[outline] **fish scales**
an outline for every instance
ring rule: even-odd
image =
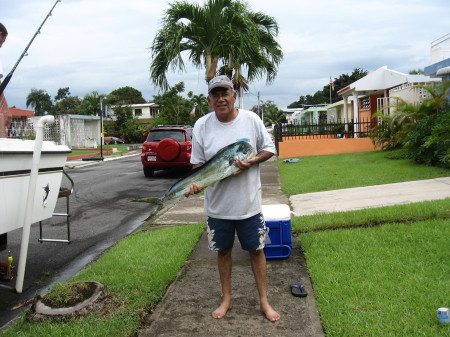
[[[166,193],[162,199],[163,201],[182,196],[189,191],[191,184],[196,183],[203,189],[232,175],[240,169],[234,164],[238,160],[245,161],[252,157],[256,154],[255,149],[246,141],[241,140],[226,146],[217,152],[217,154],[201,166],[193,170],[174,184]]]

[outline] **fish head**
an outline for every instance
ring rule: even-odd
[[[235,159],[243,161],[247,160],[256,154],[256,152],[252,145],[246,141],[240,141],[236,143],[235,154]]]

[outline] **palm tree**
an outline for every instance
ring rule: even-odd
[[[40,90],[32,88],[31,91],[28,95],[26,101],[26,106],[29,107],[31,106],[35,111],[35,116],[40,116],[44,115],[45,112],[49,112],[53,106],[52,102],[51,97],[45,90],[39,89]]]
[[[203,116],[209,112],[209,107],[206,96],[202,94],[196,95],[191,91],[187,93],[187,95],[190,100],[193,107],[194,116],[195,120],[196,120]]]
[[[83,99],[83,110],[84,114],[91,115],[96,115],[102,112],[101,109],[101,103],[104,99],[106,96],[105,94],[101,94],[97,91],[95,90],[90,93],[86,94]]]
[[[232,48],[228,58],[228,68],[233,70],[233,80],[235,87],[239,92],[240,100],[240,105],[242,108],[243,100],[243,91],[248,91],[248,86],[247,82],[252,81],[263,76],[266,72],[266,80],[268,84],[274,80],[277,73],[277,65],[281,62],[283,55],[280,47],[275,38],[278,34],[278,26],[276,22],[273,18],[262,13],[254,13],[249,10],[246,10],[238,17],[245,22],[243,25],[246,29],[243,34],[236,34],[232,35],[237,39],[234,43],[239,48]],[[243,68],[246,69],[247,76],[245,79]]]
[[[207,82],[216,75],[218,64],[221,63],[226,66],[229,77],[234,70],[233,79],[237,89],[242,88],[247,88],[245,78],[242,73],[242,67],[246,70],[248,81],[261,77],[265,72],[268,84],[275,78],[278,65],[282,58],[282,51],[275,39],[278,33],[278,25],[273,18],[262,13],[253,13],[244,2],[230,0],[209,0],[202,6],[184,1],[173,3],[166,12],[163,22],[163,27],[157,34],[151,47],[153,59],[150,69],[152,82],[166,90],[169,86],[166,76],[169,67],[183,71],[185,68],[182,53],[187,52],[189,60],[198,68],[205,67],[205,78]]]
[[[263,120],[265,126],[269,126],[280,123],[284,121],[285,121],[286,117],[285,113],[281,110],[280,110],[275,106],[271,106],[262,112]]]

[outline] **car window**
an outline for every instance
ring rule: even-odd
[[[171,138],[178,142],[184,142],[186,141],[185,136],[185,134],[183,130],[156,130],[150,132],[147,141],[152,142],[158,142],[166,138]]]

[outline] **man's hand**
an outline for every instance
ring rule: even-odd
[[[240,170],[234,173],[233,175],[238,175],[242,173],[243,171],[247,170],[252,166],[259,163],[259,159],[255,156],[250,158],[246,161],[243,161],[239,160],[235,162],[235,164]]]
[[[202,189],[199,185],[194,183],[194,184],[191,185],[190,188],[189,192],[184,193],[185,197],[190,197],[188,196],[193,195],[201,192],[202,190]]]
[[[264,150],[260,152],[255,156],[250,158],[246,161],[243,161],[239,160],[235,162],[235,164],[240,170],[234,173],[234,175],[237,175],[248,169],[252,166],[258,164],[267,160],[273,156],[273,153]]]
[[[189,197],[191,195],[195,195],[193,194],[199,193],[203,190],[202,189],[199,185],[194,183],[190,186],[190,190],[184,194],[186,196],[184,197]],[[192,169],[195,169],[203,165],[203,163],[199,163],[201,164],[194,164],[192,167]]]

